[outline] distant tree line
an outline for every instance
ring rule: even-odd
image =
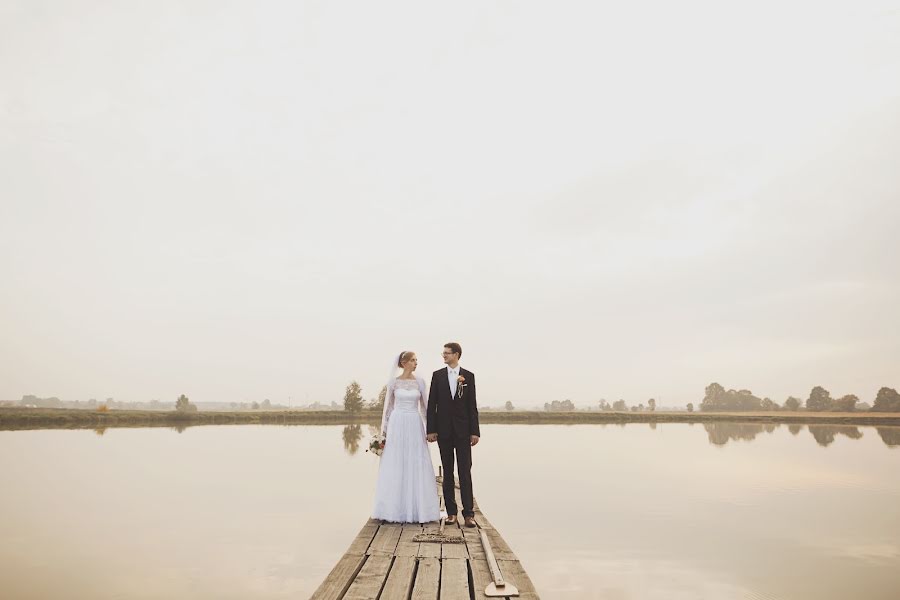
[[[343,407],[346,412],[353,413],[358,413],[364,410],[382,411],[386,400],[387,389],[386,385],[382,387],[377,397],[371,399],[367,402],[363,398],[362,390],[360,385],[357,381],[353,381],[346,387],[343,402]]]
[[[781,406],[769,398],[759,398],[749,390],[726,390],[719,383],[712,383],[706,387],[704,397],[700,405],[700,410],[712,412],[717,411],[747,412],[758,411],[797,411],[803,409],[810,412],[849,412],[860,411],[883,412],[900,412],[900,394],[892,388],[882,387],[878,392],[872,405],[861,403],[856,395],[850,394],[833,399],[829,391],[820,386],[813,387],[804,405],[804,401],[792,396],[787,398]]]

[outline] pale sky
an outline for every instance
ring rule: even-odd
[[[368,399],[385,383],[390,358],[402,350],[418,351],[422,375],[438,367],[443,342],[460,341],[464,366],[476,372],[481,405],[536,405],[568,398],[580,406],[621,398],[633,405],[653,397],[662,405],[697,404],[710,381],[783,401],[789,394],[805,398],[814,384],[871,402],[879,386],[900,387],[900,11],[896,0],[701,2],[303,2],[50,2],[0,0],[0,399],[18,400],[24,393],[73,399],[173,400],[183,392],[195,401],[340,402],[347,382],[359,380]]]

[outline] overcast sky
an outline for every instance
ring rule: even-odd
[[[50,2],[0,0],[0,399],[17,400],[23,395],[172,401],[183,392],[195,401],[340,402],[347,382],[358,379],[367,398],[376,394],[399,350],[417,350],[423,375],[438,367],[443,342],[460,341],[464,366],[476,372],[481,405],[535,405],[568,398],[582,407],[604,399],[677,405],[700,401],[710,381],[783,401],[789,394],[805,398],[814,384],[871,402],[879,386],[900,387],[900,13],[895,1],[722,1],[386,3],[364,2]]]

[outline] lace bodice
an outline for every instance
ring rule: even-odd
[[[390,417],[394,411],[413,412],[418,412],[424,424],[426,412],[426,401],[425,384],[423,379],[417,377],[413,379],[395,379],[388,385],[382,423],[382,434],[386,434]]]

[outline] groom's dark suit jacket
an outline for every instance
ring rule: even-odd
[[[465,379],[466,386],[462,398],[451,397],[451,391],[447,368],[437,370],[433,374],[429,395],[427,410],[427,433],[437,433],[440,438],[448,442],[451,437],[451,432],[455,437],[466,438],[472,434],[480,437],[474,373],[460,367],[460,373]],[[457,389],[457,397],[459,389],[459,383]]]

